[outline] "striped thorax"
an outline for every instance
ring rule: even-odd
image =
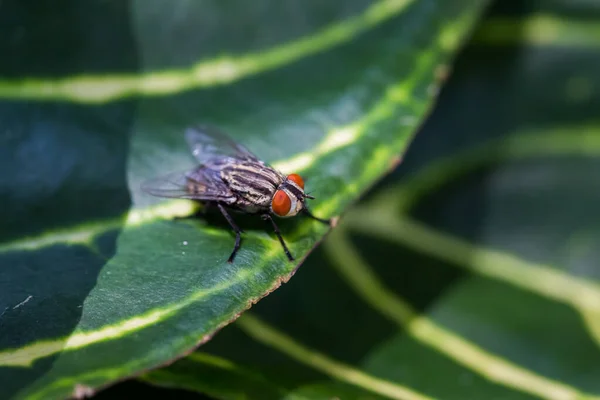
[[[228,186],[230,190],[240,197],[239,205],[250,211],[262,208],[267,208],[276,215],[283,217],[290,217],[296,215],[302,210],[304,202],[304,183],[301,177],[296,174],[285,176],[261,162],[249,161],[241,162],[237,160],[222,160],[219,169],[221,178]]]
[[[229,189],[251,204],[262,207],[269,207],[274,194],[279,186],[285,178],[272,169],[259,162],[250,161],[246,162],[241,162],[234,160],[225,160],[220,167],[220,171],[221,179],[228,185]]]

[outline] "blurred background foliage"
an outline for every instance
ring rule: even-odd
[[[307,259],[293,278],[184,359],[100,391],[94,398],[109,399],[153,395],[183,398],[252,399],[290,398],[329,399],[427,398],[456,399],[600,398],[600,246],[600,179],[600,4],[593,0],[522,0],[510,2],[495,0],[449,71],[435,109],[415,137],[401,163],[344,216],[341,223]]]

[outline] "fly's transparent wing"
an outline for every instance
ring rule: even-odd
[[[187,172],[174,172],[169,174],[146,180],[142,183],[141,188],[144,192],[158,197],[179,198],[193,198],[192,193],[188,192]]]
[[[202,164],[215,158],[230,157],[241,160],[256,161],[260,161],[254,154],[241,144],[237,143],[223,132],[213,127],[202,125],[187,128],[185,132],[185,138],[194,156],[198,162]]]
[[[200,169],[195,171],[175,172],[150,179],[142,183],[141,188],[144,192],[157,197],[188,199],[207,201],[217,201],[229,204],[233,203],[236,198],[227,187],[220,181],[214,179],[211,173],[205,173]]]

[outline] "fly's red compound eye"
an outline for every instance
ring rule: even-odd
[[[287,176],[287,179],[292,181],[297,184],[300,188],[304,189],[304,182],[302,178],[302,177],[297,174],[291,174]]]
[[[272,208],[274,213],[281,217],[286,216],[290,212],[291,206],[291,200],[286,192],[282,190],[277,190],[272,200]]]

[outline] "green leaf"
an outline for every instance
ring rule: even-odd
[[[320,398],[366,399],[370,398],[511,399],[600,399],[600,271],[597,266],[600,225],[596,210],[599,202],[600,135],[599,110],[600,60],[595,32],[600,13],[596,5],[566,1],[527,3],[527,12],[519,11],[519,4],[500,2],[477,29],[471,45],[457,60],[455,73],[442,91],[440,102],[406,154],[401,166],[346,215],[320,248],[313,252],[291,282],[249,311],[193,355],[168,367],[147,373],[141,378],[145,383],[188,389],[221,399]],[[235,365],[235,372],[252,371],[279,391],[256,395],[246,378],[237,380],[224,365]]]
[[[485,3],[479,1],[389,0],[328,3],[314,0],[297,3],[197,2],[90,2],[71,1],[51,10],[43,5],[27,6],[11,1],[0,2],[0,50],[12,56],[0,65],[0,164],[2,193],[0,251],[3,273],[0,282],[0,373],[3,397],[42,399],[82,396],[187,354],[292,276],[301,261],[323,238],[329,228],[310,220],[297,218],[279,223],[286,241],[298,261],[288,263],[276,238],[261,221],[236,215],[236,220],[245,232],[241,249],[234,264],[225,263],[234,243],[230,230],[222,218],[191,218],[197,209],[192,202],[158,199],[140,192],[140,183],[147,178],[195,166],[183,139],[184,128],[200,122],[216,125],[282,171],[302,173],[313,196],[312,211],[322,217],[336,217],[399,160],[432,103],[442,75]],[[248,385],[264,385],[248,377]]]

